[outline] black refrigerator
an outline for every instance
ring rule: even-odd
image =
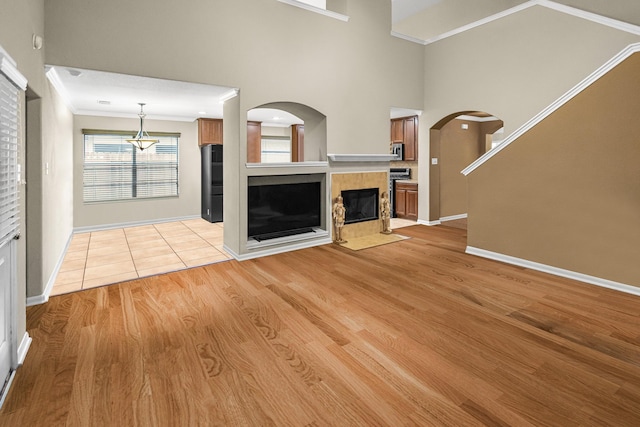
[[[223,222],[223,145],[217,144],[209,144],[201,147],[201,214],[202,218],[210,222]]]

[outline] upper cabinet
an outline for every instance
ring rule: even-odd
[[[215,119],[199,118],[198,121],[198,136],[199,146],[202,146],[212,144],[223,144],[223,123],[222,119]]]
[[[247,163],[261,163],[261,122],[255,121],[247,121]]]
[[[417,161],[417,147],[418,139],[417,135],[418,129],[418,116],[412,116],[410,117],[397,118],[391,120],[391,143],[403,143],[404,161]]]
[[[304,162],[304,124],[295,124],[291,126],[291,162]]]

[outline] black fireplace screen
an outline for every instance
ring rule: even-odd
[[[374,220],[379,218],[379,188],[370,188],[368,189],[346,190],[340,192],[343,198],[343,202],[346,209],[345,224]]]

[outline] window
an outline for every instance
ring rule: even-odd
[[[84,203],[90,203],[178,196],[178,146],[180,134],[150,133],[153,138],[159,139],[158,143],[143,151],[139,150],[125,140],[133,137],[133,133],[113,131],[87,130],[84,129],[84,164],[83,185]]]
[[[19,149],[20,107],[19,90],[0,72],[0,247],[15,236],[19,231],[19,174],[18,157]]]

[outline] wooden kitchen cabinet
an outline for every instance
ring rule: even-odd
[[[202,146],[212,144],[223,144],[223,123],[222,119],[216,119],[198,118],[198,138],[199,146]]]
[[[261,122],[251,121],[247,121],[247,163],[261,163]]]
[[[295,124],[291,126],[292,133],[291,144],[291,162],[304,162],[304,124]]]
[[[410,183],[396,182],[395,199],[395,212],[397,217],[412,220],[418,220],[418,183]]]
[[[405,117],[391,120],[391,143],[403,143],[403,160],[408,161],[417,161],[417,149],[418,139],[417,135],[418,127],[418,120],[417,116],[413,116],[409,117]]]

